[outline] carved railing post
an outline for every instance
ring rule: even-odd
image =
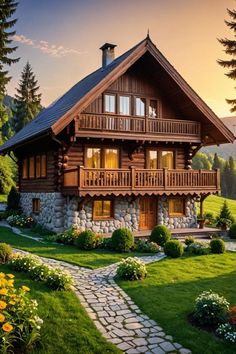
[[[168,186],[168,168],[163,168],[163,177],[164,175],[163,179],[164,185],[164,190],[166,190]]]
[[[79,189],[82,189],[84,186],[84,166],[78,166],[78,183]]]
[[[136,184],[136,171],[135,166],[130,166],[131,172],[131,191],[135,190]]]

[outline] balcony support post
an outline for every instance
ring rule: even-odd
[[[163,168],[163,178],[164,186],[164,190],[167,190],[168,188],[168,168],[164,167],[166,168]]]
[[[84,166],[78,166],[78,183],[79,189],[83,188],[84,182]]]
[[[135,190],[136,182],[136,171],[135,166],[130,166],[131,172],[131,191],[134,191]]]

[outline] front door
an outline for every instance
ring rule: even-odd
[[[156,225],[157,215],[156,216],[157,208],[157,201],[156,197],[146,196],[140,198],[140,230],[150,230]]]

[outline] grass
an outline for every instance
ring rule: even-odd
[[[204,208],[204,213],[210,212],[213,213],[214,217],[218,216],[219,214],[225,199],[227,202],[233,217],[236,221],[236,200],[229,199],[222,197],[214,195],[209,195],[205,200],[203,204]],[[198,206],[198,214],[199,212],[199,204]]]
[[[7,202],[7,195],[1,194],[0,195],[0,202]]]
[[[50,290],[42,284],[31,281],[25,274],[14,272],[6,265],[0,265],[0,271],[15,274],[15,285],[19,286],[26,285],[31,289],[30,293],[32,298],[36,299],[39,305],[39,315],[44,321],[41,331],[42,339],[42,346],[36,348],[30,353],[35,354],[56,354],[60,353],[67,354],[73,354],[80,353],[89,354],[112,353],[116,354],[121,353],[116,347],[106,341],[99,332],[81,305],[76,295],[72,292],[59,292]]]
[[[118,253],[107,250],[102,250],[100,249],[88,251],[84,251],[80,250],[74,246],[64,246],[59,244],[49,243],[40,243],[32,239],[26,238],[15,234],[8,228],[4,227],[0,227],[0,242],[5,242],[9,244],[13,247],[27,251],[44,257],[51,258],[68,262],[77,265],[93,269],[95,268],[102,267],[118,262],[123,258],[130,256],[136,256],[141,254],[132,252],[128,253]]]
[[[188,321],[188,315],[192,312],[195,298],[203,291],[211,289],[227,298],[231,305],[236,305],[236,294],[235,290],[236,278],[235,266],[236,262],[236,253],[227,253],[220,255],[213,255],[189,257],[184,257],[177,259],[167,259],[152,264],[147,267],[148,271],[148,275],[146,279],[142,281],[118,281],[118,283],[124,290],[144,312],[162,326],[165,332],[172,335],[177,342],[192,350],[192,354],[197,354],[201,353],[208,354],[230,354],[235,353],[235,344],[226,343],[209,333],[192,326]]]

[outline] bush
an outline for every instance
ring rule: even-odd
[[[43,320],[38,317],[38,305],[36,301],[29,298],[28,293],[31,290],[27,287],[23,286],[18,289],[14,287],[14,275],[1,273],[0,272],[1,282],[0,292],[1,296],[1,310],[3,310],[0,315],[1,328],[0,335],[0,353],[8,353],[12,352],[10,348],[14,348],[14,353],[25,353],[30,351],[35,343],[40,340],[40,330]]]
[[[212,239],[210,243],[211,252],[214,253],[218,254],[226,252],[225,251],[225,242],[221,239]]]
[[[112,234],[111,241],[112,249],[121,252],[129,252],[130,250],[134,245],[134,238],[130,230],[126,228],[122,228],[115,230]]]
[[[133,257],[128,257],[127,259],[123,259],[120,263],[117,269],[117,277],[122,279],[131,280],[136,280],[145,278],[147,274],[145,263],[141,260],[137,258]]]
[[[182,243],[178,240],[169,240],[171,241],[167,241],[164,246],[164,253],[168,256],[173,257],[171,258],[176,258],[181,257],[184,251]]]
[[[73,225],[72,227],[62,233],[57,235],[56,241],[59,243],[61,243],[69,245],[74,244],[79,235],[81,231],[75,226]]]
[[[76,237],[75,243],[78,248],[82,250],[89,250],[97,248],[102,244],[102,237],[95,234],[93,231],[89,230],[84,230],[86,231],[81,232],[77,238]]]
[[[205,255],[209,254],[210,250],[207,244],[200,241],[195,241],[195,242],[191,244],[188,246],[188,250],[189,254],[201,255]]]
[[[167,241],[171,238],[171,234],[169,230],[166,226],[162,225],[156,225],[153,229],[150,236],[150,241],[157,243],[158,245],[163,247]]]
[[[135,251],[143,253],[156,253],[160,252],[160,246],[153,242],[149,242],[146,240],[139,240],[136,245],[135,250]]]
[[[205,221],[207,225],[213,225],[215,222],[216,221],[212,212],[208,212],[204,214]]]
[[[12,215],[7,218],[7,223],[8,221],[9,225],[21,228],[31,228],[34,223],[34,221],[32,217],[23,215]]]
[[[9,260],[12,253],[12,250],[11,246],[5,243],[0,243],[0,262],[5,263]]]
[[[19,211],[20,209],[20,193],[18,193],[17,188],[13,186],[10,191],[7,198],[7,209],[12,210],[10,209]]]
[[[214,293],[210,290],[211,291],[205,291],[197,297],[195,301],[195,305],[193,315],[194,320],[201,326],[215,326],[225,322],[227,317],[227,312],[229,309],[229,304],[225,298],[220,296],[216,293]]]
[[[236,343],[236,331],[234,326],[232,326],[228,323],[223,323],[225,324],[220,324],[216,331],[216,334],[221,337],[227,341],[231,342],[232,343]]]
[[[34,256],[30,255],[25,255],[17,254],[10,260],[9,264],[14,270],[18,271],[22,271],[28,273],[33,280],[38,281],[42,281],[51,288],[55,290],[70,290],[73,284],[73,279],[69,273],[59,268],[54,268],[43,263],[39,257]]]
[[[195,242],[195,240],[193,236],[187,236],[184,241],[185,245],[188,246],[189,246]]]
[[[232,224],[229,230],[229,237],[232,239],[236,239],[236,223],[235,223],[233,224]]]

